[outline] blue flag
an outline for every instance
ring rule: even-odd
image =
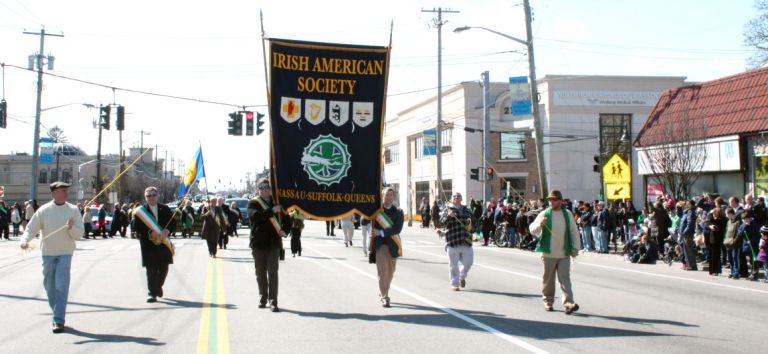
[[[189,161],[186,168],[181,180],[181,184],[178,193],[178,197],[179,199],[184,197],[192,184],[196,181],[202,178],[205,178],[205,174],[202,151],[202,147],[199,147],[193,159]]]

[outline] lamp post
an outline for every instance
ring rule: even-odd
[[[530,6],[528,0],[524,0],[524,5],[526,16],[526,24],[527,40],[523,40],[488,28],[477,26],[467,26],[455,28],[454,32],[461,32],[470,29],[481,29],[495,34],[527,46],[527,51],[529,62],[529,75],[531,82],[531,89],[532,111],[534,129],[535,147],[537,158],[537,165],[538,169],[540,190],[542,197],[546,197],[548,193],[548,188],[547,177],[545,173],[545,165],[543,151],[543,136],[542,132],[538,101],[538,92],[536,80],[535,68],[534,51],[532,39],[531,18]]]

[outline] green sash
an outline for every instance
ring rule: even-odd
[[[535,252],[551,253],[551,248],[552,212],[552,208],[547,208],[544,212],[546,219],[546,224],[542,231],[541,238],[536,248]],[[563,208],[561,208],[565,223],[565,241],[564,248],[565,256],[568,257],[572,252],[570,223],[570,219],[567,211]]]

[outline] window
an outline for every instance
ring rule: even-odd
[[[384,156],[385,164],[394,164],[399,163],[399,145],[397,144],[392,144],[384,147]]]
[[[426,198],[427,202],[430,202],[430,181],[425,181],[423,182],[415,182],[415,196],[414,205],[416,211],[421,206],[421,202],[422,198]]]
[[[62,181],[66,183],[70,183],[71,179],[71,173],[69,169],[66,168],[62,170]]]
[[[602,158],[601,161],[603,163],[607,162],[614,154],[618,154],[626,162],[631,164],[630,160],[631,144],[631,114],[600,114],[599,138],[600,152]]]
[[[424,152],[424,141],[423,137],[420,136],[415,138],[414,143],[415,141],[415,151],[416,157],[417,159],[425,157]]]
[[[525,132],[505,132],[500,134],[500,160],[516,160],[525,159]]]
[[[506,182],[510,182],[510,189],[508,197],[510,203],[516,202],[520,204],[525,202],[526,178],[524,177],[510,177],[501,179],[501,184],[500,189],[502,192],[502,194],[506,194],[507,188]]]
[[[52,169],[50,172],[50,181],[53,182],[57,181],[59,180],[58,171],[57,169]]]
[[[43,184],[48,183],[48,171],[43,169],[42,168],[39,172],[39,174],[38,183],[39,183]]]
[[[441,152],[450,152],[451,150],[452,136],[452,130],[450,129],[444,129],[446,130],[441,130],[440,139],[441,148]]]

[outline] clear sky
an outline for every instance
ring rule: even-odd
[[[387,46],[390,39],[390,22],[394,22],[387,106],[388,117],[437,93],[437,31],[432,24],[437,14],[421,12],[439,7],[460,11],[443,15],[443,85],[480,80],[480,73],[488,69],[492,81],[507,82],[507,77],[527,75],[527,59],[523,45],[481,30],[453,33],[454,28],[465,25],[485,27],[525,39],[525,21],[522,2],[489,0],[461,1],[390,0],[386,1],[229,1],[168,0],[96,1],[0,0],[0,62],[27,67],[27,57],[39,50],[39,36],[21,34],[24,30],[38,32],[43,25],[48,33],[63,33],[65,37],[46,37],[45,53],[56,57],[52,73],[115,87],[245,106],[266,113],[266,93],[258,10],[262,9],[267,37],[326,42]],[[686,76],[691,81],[710,80],[744,71],[751,49],[743,46],[743,25],[756,14],[753,0],[656,0],[634,1],[596,0],[531,0],[537,76],[569,75]],[[261,171],[268,159],[267,133],[257,137],[232,137],[227,135],[228,115],[235,107],[165,98],[93,86],[48,76],[44,78],[43,108],[68,105],[42,112],[43,129],[59,125],[72,143],[95,155],[98,131],[91,126],[99,112],[85,108],[80,103],[98,104],[117,103],[126,107],[126,129],[123,135],[124,147],[138,146],[144,130],[144,146],[159,146],[160,155],[183,160],[191,159],[198,144],[202,144],[209,180],[214,188],[240,182],[247,172]],[[32,152],[36,73],[5,67],[3,93],[10,106],[8,129],[0,129],[0,153]],[[118,153],[117,131],[105,131],[102,150],[106,153]]]

